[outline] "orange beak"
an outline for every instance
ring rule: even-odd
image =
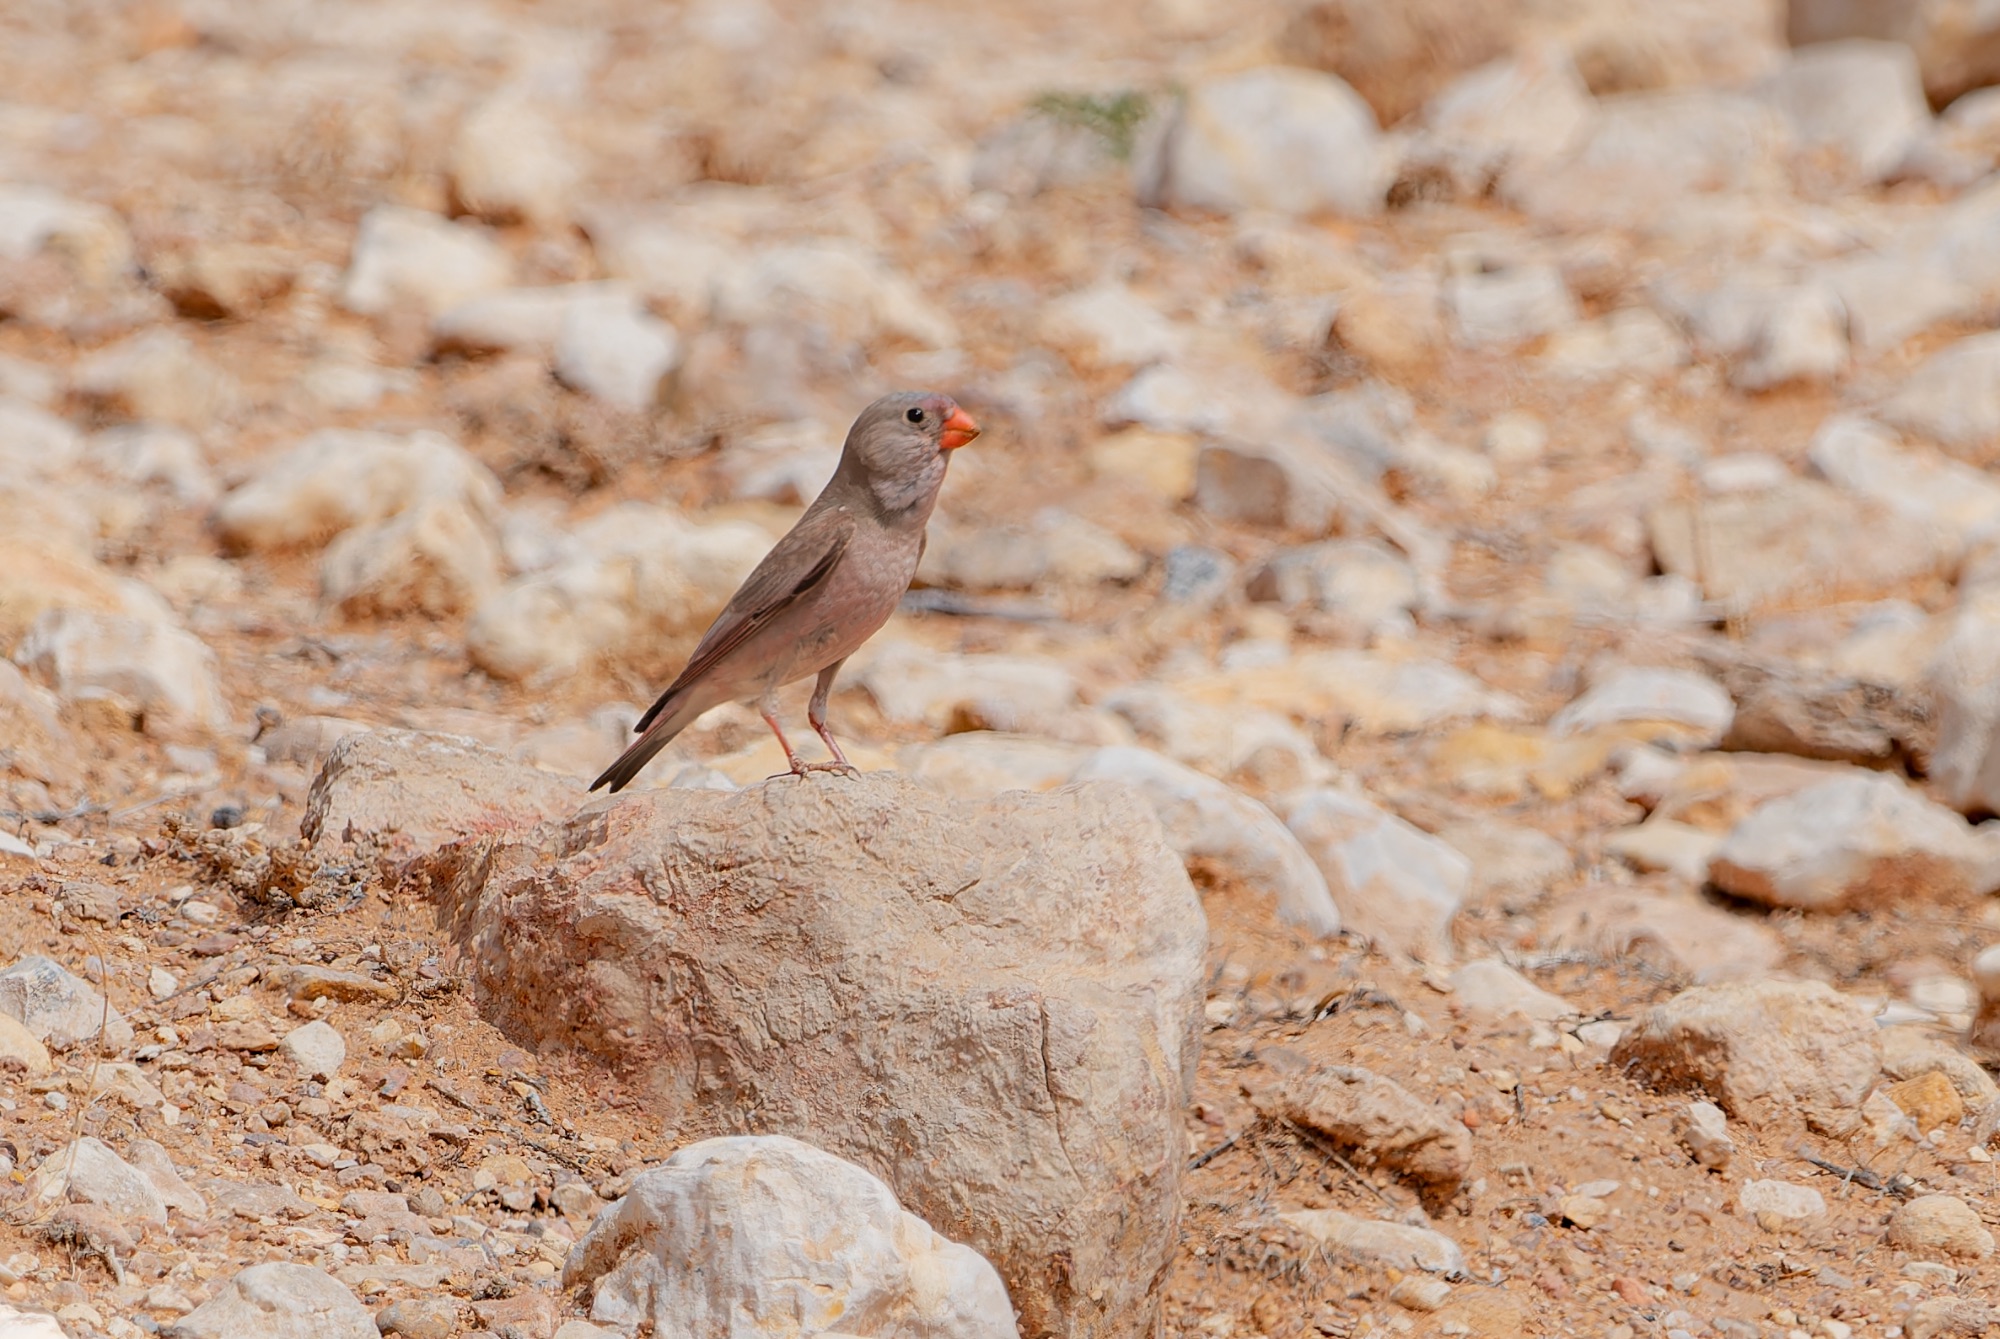
[[[940,441],[941,449],[948,452],[964,446],[980,435],[981,429],[963,409],[955,407],[953,413],[944,421]]]

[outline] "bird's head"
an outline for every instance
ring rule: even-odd
[[[863,411],[851,429],[846,444],[844,464],[852,463],[887,508],[900,509],[934,491],[942,479],[949,454],[979,436],[980,428],[950,396],[933,392],[897,392],[880,398]]]

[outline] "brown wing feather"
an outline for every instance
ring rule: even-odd
[[[845,508],[831,508],[816,513],[809,511],[753,571],[701,639],[688,664],[635,726],[635,733],[643,733],[677,694],[716,667],[727,655],[829,575],[847,548],[855,529],[854,518]]]

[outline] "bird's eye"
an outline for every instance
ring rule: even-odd
[[[906,413],[906,419],[913,424],[922,424],[926,418],[925,411],[920,407],[912,407]]]

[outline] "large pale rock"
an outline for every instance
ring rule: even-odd
[[[1313,1129],[1352,1154],[1362,1166],[1379,1165],[1415,1183],[1429,1197],[1449,1199],[1472,1164],[1472,1138],[1465,1125],[1388,1078],[1361,1067],[1333,1066],[1303,1070],[1256,1098],[1262,1113]]]
[[[1170,845],[1184,857],[1215,861],[1258,893],[1271,899],[1282,918],[1320,936],[1339,933],[1342,918],[1319,867],[1284,824],[1265,805],[1221,782],[1146,749],[1113,746],[1093,751],[1070,775],[1071,782],[1112,781],[1132,787],[1144,797],[1158,817]]]
[[[2000,284],[2000,180],[1969,190],[1949,205],[1907,221],[1882,247],[1862,250],[1824,265],[1820,270],[1837,291],[1847,311],[1855,347],[1871,351],[1886,350],[1939,321],[1972,316],[1990,305]],[[1911,405],[1913,415],[1924,414],[1922,404]]]
[[[1814,435],[1807,455],[1812,468],[1823,478],[1930,528],[1933,533],[1955,538],[1961,548],[2000,534],[2000,487],[1985,472],[1921,447],[1903,447],[1895,434],[1864,418],[1842,414],[1826,421]]]
[[[1496,958],[1484,958],[1466,964],[1452,973],[1448,981],[1454,993],[1453,1010],[1477,1019],[1498,1022],[1517,1017],[1544,1023],[1578,1015],[1580,1011],[1568,1001],[1537,986],[1518,971]]]
[[[1902,169],[1910,178],[1931,182],[1948,189],[1962,189],[1983,180],[2000,164],[2000,97],[1989,88],[1972,91],[1944,108],[1929,130],[1913,148]]]
[[[564,383],[614,408],[633,413],[648,411],[660,401],[664,379],[680,362],[681,345],[675,328],[648,313],[632,293],[622,289],[610,289],[575,297],[565,305],[553,350],[554,369]]]
[[[1245,427],[1264,418],[1256,403],[1267,405],[1278,393],[1265,379],[1246,376],[1240,367],[1217,368],[1205,365],[1202,360],[1191,357],[1152,364],[1137,372],[1102,408],[1101,419],[1107,428],[1135,425],[1163,434],[1229,432],[1252,435]]]
[[[341,301],[349,310],[363,315],[378,316],[409,308],[427,315],[446,311],[478,295],[506,287],[511,277],[511,262],[495,240],[483,229],[454,223],[437,215],[399,205],[378,205],[363,217],[341,290]]]
[[[82,455],[83,436],[67,421],[31,403],[0,397],[0,466],[6,469],[8,479],[13,482],[43,479],[61,472]]]
[[[1977,287],[1954,269],[1953,249],[1920,237],[1906,237],[1880,251],[1863,251],[1823,265],[1819,273],[1833,288],[1847,312],[1850,342],[1854,350],[1867,355],[1896,347],[1913,334],[1976,308],[1979,302]]]
[[[1558,227],[1625,226],[1646,230],[1664,227],[1678,211],[1711,207],[1716,193],[1777,191],[1783,187],[1782,155],[1789,142],[1788,128],[1775,110],[1747,95],[1711,90],[1693,89],[1625,94],[1598,100],[1597,111],[1566,154],[1548,164],[1510,173],[1502,183],[1503,196],[1530,214]]]
[[[420,497],[390,520],[346,531],[327,548],[321,567],[321,594],[327,605],[358,616],[419,612],[434,617],[470,610],[500,584],[500,554],[489,516],[460,497],[432,494]]]
[[[933,651],[908,643],[887,640],[858,654],[850,672],[853,681],[870,693],[887,719],[902,724],[926,723],[934,729],[944,729],[956,721],[1003,732],[1033,733],[1077,702],[1076,678],[1057,660],[1042,657],[995,655],[961,655]]]
[[[52,1200],[68,1199],[102,1206],[123,1221],[142,1220],[160,1225],[167,1223],[167,1206],[152,1181],[96,1137],[86,1136],[47,1155],[36,1173],[35,1194],[37,1199]]]
[[[1443,182],[1454,196],[1475,199],[1485,195],[1509,170],[1537,168],[1561,157],[1582,133],[1594,109],[1590,94],[1567,52],[1553,45],[1537,47],[1487,64],[1459,78],[1424,108],[1421,126],[1404,156],[1400,179],[1421,188],[1433,181]]]
[[[1365,216],[1380,211],[1394,168],[1392,152],[1381,139],[1372,110],[1337,76],[1288,67],[1264,67],[1202,83],[1188,93],[1159,143],[1155,160],[1140,166],[1141,197],[1148,203],[1232,213],[1256,210],[1302,215],[1328,211]]]
[[[1752,1219],[1765,1231],[1780,1232],[1798,1228],[1825,1218],[1826,1208],[1823,1196],[1812,1187],[1774,1180],[1747,1180],[1738,1193],[1738,1208],[1743,1215]]]
[[[497,833],[572,812],[585,796],[573,781],[527,765],[461,736],[382,728],[349,735],[336,744],[308,793],[300,830],[308,842],[347,840],[348,836],[406,840],[422,850],[457,838]]]
[[[316,545],[343,531],[390,521],[421,499],[453,499],[490,524],[497,520],[501,485],[492,473],[450,439],[432,431],[402,435],[349,429],[321,429],[262,466],[251,479],[222,498],[213,521],[223,541],[234,548],[261,551]]]
[[[1287,529],[1309,536],[1322,536],[1334,529],[1343,509],[1345,473],[1338,461],[1329,461],[1309,444],[1290,437],[1249,439],[1223,437],[1203,441],[1196,459],[1194,503],[1201,512],[1217,521],[1260,528]],[[1183,426],[1200,428],[1198,418]]]
[[[1460,720],[1481,719],[1512,720],[1525,714],[1521,701],[1442,661],[1338,649],[1301,655],[1280,662],[1189,675],[1172,686],[1194,700],[1220,705],[1257,707],[1305,718],[1345,717],[1351,727],[1368,733],[1413,732]]]
[[[920,583],[971,591],[1022,589],[1044,584],[1092,585],[1108,581],[1130,581],[1144,573],[1148,561],[1113,533],[1063,508],[1049,507],[1036,512],[1025,525],[963,527],[933,522],[917,578]]]
[[[1185,1141],[1183,1118],[1203,998],[1205,930],[1193,889],[1145,805],[1117,788],[1084,785],[1050,797],[1012,791],[983,802],[951,802],[889,777],[786,779],[741,791],[663,790],[594,805],[568,822],[461,853],[454,871],[436,871],[442,916],[463,944],[486,1013],[521,1041],[582,1051],[626,1069],[669,1111],[755,1110],[764,1129],[800,1136],[885,1178],[903,1206],[995,1263],[1029,1332],[1133,1337],[1151,1333],[1161,1280],[1174,1254]]]
[[[1855,179],[1879,182],[1901,166],[1917,140],[1929,129],[1931,119],[1915,54],[1906,44],[1889,41],[1851,40],[1810,45],[1793,52],[1787,64],[1770,79],[1766,92],[1775,106],[1787,117],[1800,147],[1834,154]]]
[[[1625,307],[1553,334],[1543,347],[1542,364],[1555,373],[1582,381],[1598,381],[1621,377],[1654,378],[1684,366],[1692,359],[1688,343],[1678,329],[1648,307]]]
[[[1892,425],[1961,452],[1978,451],[2000,436],[2000,331],[1967,337],[1943,348],[1920,364],[1881,408],[1880,416]]]
[[[159,1194],[166,1208],[194,1217],[205,1218],[208,1212],[207,1201],[182,1178],[164,1147],[151,1139],[135,1139],[128,1145],[126,1157],[131,1166],[145,1176]]]
[[[1085,369],[1142,366],[1177,354],[1187,340],[1156,308],[1127,287],[1113,283],[1102,283],[1066,295],[1048,304],[1039,318],[1038,330],[1041,340]]]
[[[1688,741],[1697,747],[1713,747],[1726,734],[1735,709],[1727,692],[1711,678],[1691,671],[1645,667],[1627,667],[1611,672],[1562,709],[1550,721],[1550,730],[1557,734],[1580,734],[1607,727],[1644,723],[1666,723],[1686,728]]]
[[[1721,743],[1729,750],[1881,765],[1895,761],[1901,753],[1922,757],[1931,754],[1935,729],[1929,704],[1906,686],[1921,670],[1930,643],[1942,639],[1927,628],[1921,612],[1891,604],[1857,622],[1853,631],[1825,657],[1825,669],[1785,659],[1767,658],[1726,645],[1703,649],[1702,656],[1735,701],[1735,712]]]
[[[1416,1269],[1453,1276],[1463,1275],[1466,1267],[1462,1247],[1437,1231],[1404,1223],[1365,1219],[1336,1210],[1324,1209],[1281,1213],[1279,1219],[1343,1254],[1367,1264],[1386,1266],[1404,1270]]]
[[[1889,1220],[1886,1237],[1888,1244],[1924,1259],[1952,1258],[1977,1261],[1993,1255],[1994,1235],[1985,1227],[1978,1212],[1963,1200],[1950,1195],[1932,1194],[1916,1198],[1898,1207]]]
[[[0,1067],[22,1071],[32,1078],[37,1078],[51,1073],[53,1063],[49,1050],[21,1021],[9,1013],[0,1010]]]
[[[1443,824],[1434,835],[1472,862],[1472,895],[1497,893],[1541,895],[1557,885],[1567,881],[1577,868],[1577,857],[1568,844],[1544,832],[1494,816],[1478,815]]]
[[[608,211],[588,215],[585,225],[604,274],[633,285],[650,301],[663,305],[688,324],[705,323],[712,313],[718,277],[742,259],[726,231],[678,215],[630,214]]]
[[[756,247],[732,257],[710,275],[712,310],[718,320],[747,327],[803,324],[822,332],[838,348],[892,337],[930,348],[949,348],[957,338],[954,324],[937,303],[929,301],[909,278],[891,267],[882,257],[844,240],[824,239],[788,245]],[[631,275],[643,290],[648,287],[642,275]]]
[[[1963,901],[2000,887],[2000,849],[1980,837],[1958,814],[1923,797],[1898,778],[1885,773],[1859,772],[1825,781],[1761,805],[1734,827],[1710,860],[1710,878],[1726,892],[1768,905],[1830,911],[1859,906],[1890,908],[1926,901]]]
[[[2000,1087],[1983,1067],[1949,1042],[1928,1037],[1913,1027],[1884,1028],[1882,1035],[1884,1049],[1883,1072],[1887,1078],[1906,1081],[1921,1079],[1929,1075],[1940,1075],[1957,1098],[1961,1115],[1965,1110],[1980,1111],[2000,1096]],[[1964,982],[1945,977],[1963,989]]]
[[[899,760],[900,768],[921,786],[947,796],[963,799],[983,799],[1008,790],[1047,791],[1066,783],[1070,775],[1092,751],[1091,747],[1039,738],[994,732],[974,731],[949,735],[902,750]]]
[[[1433,960],[1450,959],[1449,926],[1471,883],[1472,863],[1457,850],[1356,794],[1329,786],[1288,795],[1281,807],[1288,827],[1317,864],[1339,909],[1343,926],[1395,951]]]
[[[349,1289],[317,1268],[298,1264],[275,1262],[252,1266],[237,1273],[207,1301],[163,1331],[171,1339],[380,1339],[374,1318]]]
[[[705,627],[772,545],[769,534],[745,521],[696,524],[674,509],[625,502],[577,527],[565,556],[550,567],[518,577],[479,604],[467,626],[467,649],[474,664],[496,677],[512,680],[569,675],[602,656],[619,654],[645,663],[660,658],[666,646]]]
[[[1290,608],[1309,607],[1334,614],[1365,630],[1410,627],[1412,613],[1424,598],[1420,577],[1408,559],[1374,541],[1338,540],[1281,550],[1248,583],[1247,590],[1252,600],[1273,601]]]
[[[2000,81],[2000,20],[1975,0],[1788,0],[1786,34],[1793,46],[1839,42],[1843,39],[1881,39],[1903,44],[1914,52],[1921,71],[1924,89],[1933,103],[1943,105],[1967,90]]]
[[[594,305],[605,297],[623,295],[637,304],[637,291],[618,280],[555,285],[507,288],[477,295],[436,315],[430,327],[437,351],[481,355],[506,352],[529,353],[551,361],[572,308]]]
[[[1677,1120],[1678,1132],[1684,1145],[1699,1164],[1712,1170],[1726,1171],[1736,1152],[1725,1115],[1720,1108],[1709,1102],[1696,1100],[1687,1104]]]
[[[346,1042],[337,1029],[322,1020],[314,1020],[290,1031],[280,1040],[280,1050],[306,1075],[323,1080],[334,1078],[346,1056]]]
[[[228,726],[228,709],[221,690],[215,653],[195,635],[162,619],[99,613],[69,607],[46,610],[35,622],[15,652],[16,661],[43,680],[63,698],[71,700],[112,693],[136,707],[148,732],[173,736],[218,731]]]
[[[221,501],[214,520],[225,541],[238,548],[265,549],[314,543],[335,535],[321,562],[321,594],[327,605],[353,615],[394,614],[413,611],[438,616],[470,609],[500,585],[500,484],[490,471],[450,439],[430,431],[404,436],[329,428],[307,437]]]
[[[577,151],[565,141],[559,129],[523,90],[507,90],[485,101],[466,118],[452,144],[447,167],[455,200],[465,210],[491,222],[529,221],[546,226],[562,223],[570,212],[571,196],[582,174]]]
[[[1941,801],[1965,813],[2000,811],[2000,600],[1980,592],[1968,596],[1950,620],[1947,633],[1924,669],[1921,686],[1936,714],[1936,744],[1930,758],[1930,778]]]
[[[1721,981],[1752,981],[1771,974],[1787,953],[1782,940],[1765,922],[1729,912],[1691,891],[1675,894],[1593,883],[1550,909],[1546,923],[1553,945],[1578,951],[1650,961],[1704,985]],[[1708,856],[1721,836],[1681,824],[1691,841],[1707,837],[1698,847],[1701,862],[1688,872],[1688,883],[1700,883],[1708,871]],[[1640,831],[1671,819],[1657,818],[1631,831]]]
[[[1658,503],[1646,515],[1654,555],[1664,572],[1698,582],[1710,598],[1754,607],[1798,599],[1809,592],[1815,601],[1867,598],[1895,590],[1941,569],[1945,549],[1933,529],[1816,480],[1793,480],[1772,488]],[[1870,543],[1855,545],[1851,536],[1866,533]]]
[[[1767,981],[1693,987],[1646,1011],[1613,1049],[1610,1062],[1659,1090],[1696,1092],[1715,1100],[1734,1118],[1762,1126],[1797,1112],[1813,1128],[1836,1136],[1858,1129],[1860,1106],[1880,1068],[1881,1044],[1871,1010],[1820,982]]]
[[[1304,731],[1280,714],[1266,710],[1227,708],[1194,702],[1171,690],[1145,682],[1119,689],[1098,704],[1130,725],[1145,745],[1194,769],[1216,777],[1253,779],[1271,789],[1289,789],[1301,784],[1330,779],[1332,771]]]
[[[42,187],[10,184],[0,189],[0,259],[20,262],[46,250],[61,252],[69,261],[74,275],[88,285],[103,286],[130,273],[135,264],[134,243],[123,221],[113,210],[101,205],[73,199]]]
[[[1684,321],[1704,349],[1726,362],[1731,384],[1743,390],[1761,390],[1796,381],[1825,381],[1843,372],[1849,359],[1848,314],[1837,288],[1817,277],[1755,267],[1729,273],[1712,286],[1668,282],[1660,285],[1659,298]]]
[[[47,957],[29,954],[0,971],[0,1010],[19,1021],[33,1037],[60,1051],[98,1037],[101,1029],[106,1047],[113,1052],[122,1051],[133,1039],[132,1027],[115,1007],[107,1007],[104,997],[91,986]]]
[[[763,1339],[776,1316],[806,1332],[891,1333],[915,1339],[1013,1339],[1017,1332],[1007,1293],[993,1267],[974,1250],[946,1239],[900,1206],[889,1186],[859,1166],[783,1135],[707,1139],[682,1148],[662,1166],[635,1175],[626,1194],[601,1214],[564,1264],[563,1285],[590,1288],[592,1320],[624,1328],[649,1325],[658,1333],[698,1333],[724,1339]]]

